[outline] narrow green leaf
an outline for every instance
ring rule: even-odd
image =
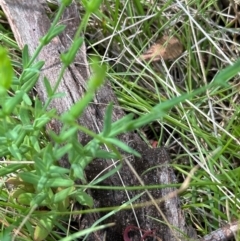
[[[35,151],[40,152],[41,150],[38,139],[39,138],[35,136],[31,136],[29,137],[32,147],[33,145],[33,147]]]
[[[2,177],[10,173],[14,173],[18,171],[19,170],[23,169],[25,166],[26,165],[20,164],[13,164],[11,165],[11,164],[6,167],[1,167],[0,170],[0,177]]]
[[[46,125],[50,120],[50,118],[48,114],[45,114],[40,117],[35,119],[33,125],[34,129],[38,130],[39,129],[40,129]]]
[[[41,74],[37,73],[33,73],[35,74],[31,74],[31,78],[27,81],[23,83],[20,90],[22,90],[26,93],[31,90],[32,90],[32,89],[35,85],[39,78],[39,75]]]
[[[90,157],[94,158],[99,147],[99,142],[95,139],[91,140],[84,148],[84,153],[85,157]]]
[[[88,83],[88,90],[91,91],[95,92],[104,82],[105,80],[107,68],[106,65],[101,65],[100,66],[99,61],[96,57],[94,60],[93,58],[91,65],[93,73],[93,74],[90,79]]]
[[[126,127],[126,123],[128,123],[132,121],[134,116],[134,114],[129,114],[127,115],[113,123],[112,124],[111,133],[111,137],[115,137],[117,135],[114,133],[119,133],[119,130],[124,130],[122,129]]]
[[[20,84],[19,78],[15,76],[13,76],[12,84],[15,85],[19,86]]]
[[[73,187],[69,187],[60,191],[55,194],[53,199],[53,203],[57,203],[62,201],[66,199],[67,199],[74,189]]]
[[[30,67],[28,69],[34,72],[34,71],[38,71],[39,72],[45,63],[44,61],[39,61],[35,63]]]
[[[66,66],[68,66],[73,62],[78,51],[83,43],[83,38],[78,38],[80,39],[75,40],[72,44],[68,52],[63,54],[62,53],[60,57],[62,61]]]
[[[23,125],[29,125],[31,123],[30,118],[30,111],[25,108],[20,108],[19,113],[20,120],[22,121]]]
[[[227,87],[230,85],[227,82],[234,77],[240,72],[240,59],[239,59],[232,65],[230,65],[224,69],[218,72],[218,73],[215,77],[213,82],[214,84],[218,84]]]
[[[128,153],[132,154],[138,157],[141,157],[141,155],[136,151],[123,142],[115,138],[106,138],[106,141],[111,143],[118,147],[124,151]]]
[[[114,152],[110,152],[100,149],[98,149],[95,153],[95,158],[110,159],[118,159],[119,156],[115,153]]]
[[[70,170],[66,168],[61,167],[52,165],[49,170],[50,171],[50,175],[54,173],[56,173],[60,175],[69,173]]]
[[[189,93],[183,94],[181,95],[161,103],[157,105],[153,108],[152,109],[149,114],[145,115],[142,116],[130,122],[125,124],[124,129],[125,131],[129,131],[134,130],[143,126],[155,120],[159,119],[163,117],[167,114],[168,110],[174,106],[175,106],[180,103],[190,99],[195,96],[206,91],[207,87],[205,86]]]
[[[22,51],[22,60],[23,68],[26,68],[29,62],[30,58],[29,59],[28,45],[25,45]]]
[[[8,149],[12,156],[17,160],[22,160],[22,156],[20,152],[18,146],[17,148],[16,144],[13,143],[9,148],[8,146]]]
[[[51,97],[53,94],[52,88],[49,81],[45,76],[44,79],[44,83],[47,93],[48,97]]]
[[[62,118],[64,122],[66,122],[70,123],[76,121],[76,119],[80,117],[85,109],[93,98],[95,91],[104,83],[106,72],[106,66],[101,66],[98,64],[96,59],[92,62],[93,74],[90,79],[88,83],[88,87],[87,91],[83,97],[83,98],[79,100],[76,104],[72,106],[70,110],[62,115]]]
[[[107,108],[106,111],[104,118],[103,136],[106,137],[110,134],[111,130],[112,121],[112,117],[113,103],[110,103]]]
[[[31,106],[32,106],[32,101],[30,97],[25,93],[23,96],[23,101],[24,101],[26,105]]]
[[[7,101],[4,103],[3,108],[4,113],[7,115],[11,114],[13,111],[22,100],[24,93],[23,91],[20,91],[16,92],[15,96],[11,98]]]
[[[43,193],[38,193],[36,196],[34,193],[34,199],[33,197],[30,203],[31,206],[35,206],[35,205],[39,206],[44,205],[44,200],[46,199],[47,195],[48,194],[41,192]]]
[[[69,187],[74,186],[74,182],[73,180],[69,180],[61,178],[49,178],[45,186],[46,187]]]
[[[37,96],[35,99],[34,113],[33,114],[36,118],[42,115],[43,113],[43,108],[42,103]]]
[[[75,178],[79,178],[81,180],[85,183],[86,182],[84,174],[84,171],[81,165],[80,164],[76,164],[74,162],[71,166],[72,172],[73,170],[73,174]]]
[[[66,96],[66,94],[64,93],[59,92],[61,93],[54,93],[51,97],[51,99],[61,98]]]
[[[46,184],[49,179],[48,180],[48,175],[47,174],[43,174],[40,178],[39,180],[36,188],[37,192],[39,192],[43,191],[43,190],[46,186]],[[43,170],[42,172],[44,172]]]
[[[50,166],[52,165],[55,160],[54,156],[53,151],[52,143],[48,143],[46,147],[44,149],[43,157],[44,158],[40,159],[41,164],[42,162],[45,167],[47,171],[48,169],[49,171]]]
[[[78,130],[78,128],[74,126],[70,128],[61,132],[59,136],[60,137],[62,141],[66,141],[70,139],[69,138],[75,135]]]
[[[18,174],[21,179],[25,182],[35,185],[37,185],[39,180],[39,178],[36,174],[29,172],[22,172]]]
[[[4,136],[0,136],[0,145],[7,145],[8,141],[6,137]]]
[[[7,50],[1,47],[0,48],[0,87],[4,89],[9,89],[11,85],[13,77],[13,70],[10,59],[8,55]]]
[[[58,160],[64,156],[66,154],[72,149],[72,145],[73,144],[69,143],[65,145],[64,146],[59,148],[55,154],[55,158]]]
[[[15,228],[11,227],[10,228],[6,228],[1,231],[0,234],[0,240],[3,241],[10,241],[12,240],[12,236],[13,230]]]
[[[36,158],[34,162],[34,165],[37,175],[41,176],[42,175],[47,172],[47,166],[45,164],[44,160],[47,160],[45,159],[43,159],[46,158],[44,155],[44,158],[42,159],[43,158]]]
[[[52,39],[58,35],[63,32],[66,26],[64,25],[56,25],[58,26],[54,26],[45,36],[40,39],[40,42],[44,45],[45,45],[49,44]]]
[[[82,154],[84,152],[84,148],[80,142],[77,140],[79,139],[75,139],[75,142],[73,139],[73,144],[72,142],[74,150],[77,150],[75,151],[79,154]]]
[[[88,206],[88,207],[92,208],[93,206],[93,198],[85,192],[81,191],[79,191],[74,194],[74,198],[82,205]]]
[[[55,220],[55,217],[53,216],[41,216],[37,225],[34,232],[34,241],[42,241],[46,240],[46,239],[50,233],[53,228]]]
[[[19,80],[22,85],[21,89],[26,90],[26,92],[30,90],[35,84],[38,78],[40,70],[43,66],[44,65],[44,61],[39,61],[32,66],[24,70],[19,79]],[[30,88],[29,86],[30,84]]]
[[[75,121],[80,117],[87,106],[93,98],[94,94],[93,92],[87,92],[82,99],[78,100],[76,104],[71,107],[69,111],[63,114],[62,117],[63,122],[67,122],[70,123]]]

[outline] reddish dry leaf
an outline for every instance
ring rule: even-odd
[[[161,59],[162,57],[163,59],[164,60],[173,60],[180,56],[182,54],[183,50],[183,46],[180,42],[176,37],[172,37],[164,36],[162,38],[158,40],[155,44],[150,47],[149,50],[140,56],[140,60],[147,60],[156,61]]]

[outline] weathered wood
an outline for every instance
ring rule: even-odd
[[[50,26],[50,22],[45,12],[44,6],[37,0],[0,0],[2,8],[7,16],[13,32],[20,48],[28,43],[30,55],[33,55],[40,38],[46,33]],[[53,39],[42,51],[38,57],[38,60],[45,60],[45,65],[36,87],[40,99],[45,103],[47,96],[42,80],[45,75],[53,86],[58,77],[61,66],[59,62],[59,54],[66,49],[71,44],[71,40],[80,21],[75,2],[65,11],[62,22],[67,25],[66,30],[62,35]],[[145,184],[168,184],[175,181],[174,171],[167,165],[170,160],[166,153],[166,149],[155,149],[154,151],[148,148],[138,136],[134,134],[126,134],[119,137],[124,142],[132,145],[144,156],[139,159],[132,156],[128,158],[139,175],[148,168],[158,164],[164,164],[165,167],[155,169],[141,177]],[[56,99],[52,102],[50,108],[56,108],[59,114],[63,113],[68,110],[71,106],[83,96],[90,73],[86,57],[85,45],[83,45],[76,57],[76,64],[72,64],[65,73],[60,85],[57,91],[65,93],[65,98]],[[79,120],[79,123],[97,133],[102,130],[103,118],[107,104],[113,101],[115,105],[113,116],[114,121],[124,116],[124,112],[120,109],[116,98],[112,90],[109,82],[107,82],[97,93],[92,104],[88,106],[86,110]],[[168,227],[146,216],[148,215],[162,220],[162,215],[158,212],[159,206],[155,207],[152,205],[136,210],[137,217],[142,229],[156,229],[156,236],[166,241],[180,240],[180,234],[174,231],[170,231]],[[108,220],[116,222],[116,227],[107,230],[106,240],[123,241],[122,231],[130,224],[136,225],[135,219],[130,211],[120,211]],[[96,207],[116,206],[121,204],[128,200],[125,191],[104,191],[96,190],[92,192]],[[187,232],[185,222],[180,209],[178,197],[176,196],[162,206],[168,222],[183,232]],[[122,180],[125,185],[139,185],[139,182],[134,174],[130,170],[128,166],[124,163],[122,170],[117,174],[106,180],[102,184],[107,185],[120,186],[122,183],[119,177],[121,176]],[[87,167],[86,174],[89,181],[90,181],[103,170],[112,164],[112,160],[96,160]],[[151,191],[150,193],[155,200],[163,195],[176,190],[175,188]],[[95,220],[93,215],[85,215],[85,222],[82,220],[81,224],[86,223],[85,227],[90,227]],[[97,240],[103,240],[104,232],[99,232],[88,237],[88,241]],[[79,141],[84,145],[89,141],[89,137],[82,133],[79,133]],[[55,120],[52,127],[57,134],[61,129],[61,124]],[[138,202],[149,201],[149,196],[144,194]],[[60,160],[61,166],[68,166],[68,160]],[[140,192],[129,192],[130,198]],[[133,240],[139,239],[138,234],[133,234]]]
[[[240,222],[238,221],[234,221],[236,222],[233,222],[224,226],[223,227],[216,230],[215,230],[209,234],[205,236],[201,239],[198,241],[226,241],[233,240],[234,238],[237,234],[238,231],[239,233]]]

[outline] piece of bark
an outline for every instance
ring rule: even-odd
[[[28,43],[30,55],[33,55],[40,38],[46,33],[50,26],[50,22],[46,14],[43,5],[37,0],[0,0],[0,3],[8,19],[20,49]],[[65,12],[62,20],[67,26],[65,32],[58,37],[54,38],[51,43],[44,47],[38,57],[38,60],[45,60],[45,65],[36,87],[39,97],[43,103],[47,100],[47,96],[43,82],[43,77],[46,76],[53,87],[61,69],[61,63],[59,63],[59,55],[63,51],[71,44],[71,40],[80,21],[76,5],[74,2]],[[65,93],[65,98],[54,99],[51,103],[50,108],[56,108],[58,113],[61,114],[68,110],[72,105],[82,97],[86,89],[86,82],[90,76],[84,43],[75,59],[77,64],[72,64],[65,73],[57,92]],[[107,82],[97,93],[92,103],[86,109],[84,113],[79,120],[79,124],[83,125],[88,128],[97,133],[102,130],[103,122],[103,118],[106,106],[113,100],[115,107],[113,113],[113,122],[124,116],[124,112],[119,108],[117,100],[112,90],[109,82]],[[167,164],[169,160],[161,155],[167,150],[163,149],[150,150],[146,145],[137,135],[129,133],[120,136],[119,138],[126,143],[131,144],[144,156],[140,159],[130,156],[131,163],[140,175],[144,171],[153,165],[163,163]],[[136,210],[136,211],[141,228],[150,229],[156,229],[156,235],[164,240],[173,241],[177,240],[166,226],[161,224],[146,216],[147,214],[162,220],[161,216],[154,207],[150,206]],[[113,220],[116,222],[116,226],[107,230],[106,240],[123,240],[122,232],[127,225],[136,221],[130,211],[122,211],[117,213],[106,221]],[[128,200],[125,191],[98,191],[94,190],[92,194],[95,201],[95,207],[101,207],[119,205]],[[168,222],[185,233],[186,231],[184,218],[180,210],[178,197],[175,197],[170,201],[163,205]],[[114,175],[102,183],[105,185],[121,186],[120,175],[125,185],[139,185],[139,184],[127,165],[123,162],[123,166],[119,174]],[[175,180],[173,170],[169,167],[164,166],[162,173],[161,168],[154,169],[151,174],[147,174],[141,177],[145,184],[159,184],[163,181],[163,177],[167,174],[167,184]],[[103,170],[113,163],[111,160],[96,160],[89,165],[86,169],[86,177],[90,181]],[[176,189],[172,188],[170,189],[156,190],[150,192],[155,200],[163,195]],[[97,218],[93,215],[85,215],[81,224],[86,223],[85,227],[90,227]],[[104,234],[103,230],[89,236],[87,240],[103,240]],[[61,123],[54,119],[51,126],[56,133],[59,133],[61,129]],[[90,139],[84,134],[79,132],[79,140],[84,146]],[[69,167],[68,159],[61,159],[60,166]],[[144,194],[138,202],[149,201],[148,196]],[[130,198],[140,192],[130,192]],[[169,209],[175,210],[173,214]],[[171,201],[173,206],[168,206]],[[177,236],[176,232],[172,232]],[[163,236],[167,234],[168,237]]]
[[[216,230],[205,236],[201,239],[198,241],[228,241],[233,239],[239,230],[240,223],[239,221],[235,221],[221,228]]]

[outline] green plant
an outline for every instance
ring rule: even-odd
[[[64,226],[58,223],[59,215],[70,214],[69,207],[72,200],[90,208],[90,212],[94,202],[85,190],[90,187],[84,177],[84,169],[95,158],[105,158],[122,159],[118,149],[136,155],[140,155],[124,143],[120,142],[116,137],[120,134],[134,130],[164,117],[169,125],[180,127],[174,131],[180,133],[185,143],[194,143],[186,133],[190,127],[194,129],[193,134],[200,139],[203,138],[212,150],[218,149],[218,152],[213,152],[209,162],[209,177],[204,169],[198,172],[190,185],[193,194],[186,193],[185,198],[193,201],[184,207],[199,207],[198,200],[199,196],[197,186],[206,193],[200,195],[206,203],[202,205],[207,209],[212,209],[217,216],[225,218],[224,213],[218,210],[219,200],[227,199],[219,190],[219,180],[229,186],[238,193],[238,169],[224,171],[229,163],[221,154],[225,148],[229,152],[236,147],[223,133],[220,139],[207,134],[207,130],[202,131],[196,123],[196,119],[192,117],[191,101],[196,101],[194,107],[199,106],[206,98],[206,92],[210,91],[212,96],[219,95],[224,99],[224,93],[232,87],[226,83],[239,72],[239,61],[219,72],[211,82],[195,89],[190,87],[181,93],[165,86],[169,100],[161,96],[157,86],[162,80],[146,63],[143,70],[138,74],[136,84],[128,80],[128,71],[118,74],[109,66],[108,73],[106,67],[101,67],[97,60],[91,62],[95,73],[88,82],[88,89],[84,97],[61,116],[57,115],[55,110],[47,110],[52,98],[61,98],[61,94],[55,92],[68,65],[73,62],[76,53],[84,40],[78,37],[82,31],[87,28],[87,22],[93,12],[99,17],[107,19],[103,27],[107,31],[118,30],[120,18],[119,14],[120,1],[116,1],[116,11],[112,11],[109,4],[109,10],[113,19],[105,17],[98,9],[98,5],[93,1],[82,1],[87,10],[79,27],[72,45],[67,53],[60,56],[63,66],[55,88],[51,87],[48,80],[44,80],[45,85],[48,96],[48,100],[43,106],[37,97],[32,98],[30,92],[38,79],[39,73],[43,65],[42,61],[34,62],[39,53],[44,45],[48,44],[51,39],[63,31],[64,26],[56,25],[65,7],[72,1],[63,1],[48,33],[42,39],[34,55],[30,59],[27,46],[23,49],[22,58],[22,74],[18,77],[13,75],[13,69],[5,49],[0,49],[0,93],[1,99],[0,122],[0,153],[3,160],[1,164],[0,174],[1,178],[12,190],[1,186],[0,203],[3,209],[2,236],[4,240],[15,228],[19,227],[14,234],[23,240],[32,240],[61,239],[61,236],[53,228],[61,229],[67,237],[68,231]],[[82,113],[93,97],[97,89],[102,85],[107,74],[116,85],[116,79],[120,80],[117,84],[125,91],[120,92],[117,87],[116,90],[125,108],[138,114],[137,118],[133,119],[134,115],[130,114],[112,124],[112,104],[107,107],[102,133],[96,134],[77,124],[76,119],[80,117]],[[137,80],[144,76],[145,71],[151,72],[156,80],[156,93],[153,93],[147,103],[141,93],[142,89]],[[57,136],[54,132],[45,133],[46,126],[53,118],[61,121],[63,125],[61,133]],[[134,11],[131,5],[127,5],[126,10],[132,17],[144,13],[143,5],[135,0]],[[85,147],[78,142],[77,132],[82,131],[93,138]],[[69,169],[59,166],[57,161],[67,154],[70,165]],[[105,178],[119,170],[121,163],[116,168],[91,184],[91,189]],[[183,165],[175,165],[180,172],[187,175],[190,168]],[[143,27],[145,33],[151,38],[149,28],[153,19],[149,22],[145,21]],[[94,227],[76,234],[81,236],[93,231]],[[78,186],[74,185],[78,178],[86,185]],[[212,176],[216,167],[223,172]],[[100,149],[103,144],[108,146],[109,152]],[[121,42],[122,46],[128,41],[126,34]],[[181,118],[177,118],[178,112],[181,117],[188,116],[186,123]],[[166,3],[157,16],[167,8],[169,3]],[[238,129],[235,123],[234,134],[239,135]],[[139,49],[129,43],[132,48],[138,53]],[[145,46],[144,40],[139,37],[139,42]],[[174,107],[177,113],[168,114]],[[204,155],[208,155],[203,148],[199,148]],[[194,57],[196,69],[199,69],[198,63]],[[239,109],[236,105],[236,118],[239,114]],[[237,211],[232,207],[233,213],[237,215]],[[134,25],[134,18],[132,18],[130,23]],[[121,40],[120,36],[116,36],[117,41]],[[7,208],[11,208],[11,213],[7,212]],[[206,127],[211,128],[206,121]],[[206,219],[206,226],[210,224]],[[169,20],[165,22],[166,26],[170,21]],[[221,165],[217,163],[220,158]],[[188,121],[193,124],[188,126]],[[229,123],[227,130],[231,128]],[[102,228],[107,226],[98,226]]]

